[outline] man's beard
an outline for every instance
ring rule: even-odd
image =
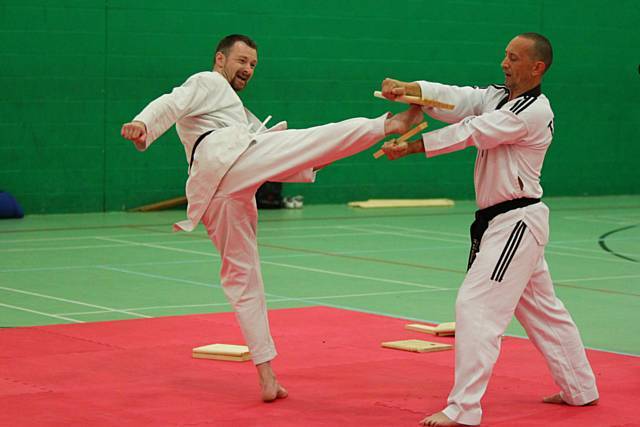
[[[247,87],[248,81],[249,80],[241,79],[238,75],[238,73],[236,73],[230,83],[233,89],[237,92],[238,92],[242,90]]]

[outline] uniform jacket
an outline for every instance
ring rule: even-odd
[[[426,156],[431,157],[473,146],[478,149],[474,174],[476,202],[480,209],[508,200],[525,197],[530,198],[541,198],[543,193],[540,178],[545,155],[553,136],[553,113],[548,100],[539,86],[509,101],[509,90],[503,85],[491,85],[486,88],[452,86],[435,83],[419,81],[423,99],[434,99],[456,105],[451,111],[428,107],[423,108],[425,112],[436,119],[452,124],[447,127],[423,135]],[[545,244],[548,239],[548,210],[544,204],[537,204],[518,210],[522,219],[527,218],[527,222],[540,244]],[[503,214],[510,217],[514,215]]]
[[[244,107],[241,100],[225,78],[217,72],[201,72],[189,77],[185,83],[151,102],[134,120],[144,122],[147,128],[147,138],[144,144],[136,144],[136,148],[141,151],[145,150],[175,123],[177,132],[184,147],[186,159],[189,164],[193,153],[193,162],[186,185],[186,194],[188,202],[187,214],[188,220],[182,221],[174,225],[174,229],[190,231],[196,227],[222,179],[236,160],[248,147],[258,133],[278,131],[288,128],[286,122],[281,122],[269,129],[265,130],[259,120],[248,110]],[[315,175],[309,170],[282,180],[293,182],[312,182]],[[209,130],[215,130],[203,139],[194,153],[194,146],[198,137]]]

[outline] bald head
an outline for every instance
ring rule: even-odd
[[[531,58],[535,61],[542,61],[545,65],[545,73],[550,67],[553,60],[553,52],[551,44],[547,38],[540,34],[532,32],[523,33],[518,36],[533,41],[530,51]]]

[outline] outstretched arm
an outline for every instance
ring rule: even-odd
[[[481,150],[491,149],[502,144],[513,144],[517,143],[528,134],[527,123],[519,116],[507,110],[495,110],[476,117],[470,116],[460,122],[429,133],[423,134],[423,143],[426,148],[427,157],[431,157],[463,149],[470,146],[475,146]]]
[[[478,115],[482,113],[483,98],[487,90],[470,87],[461,87],[423,81],[405,82],[389,78],[385,78],[382,83],[382,87],[381,91],[383,96],[394,101],[403,96],[417,97],[423,99],[435,100],[441,102],[454,105],[453,110],[440,108],[436,106],[427,106],[423,107],[423,112],[436,119],[448,123],[455,123],[470,115]]]
[[[211,97],[211,88],[202,82],[199,75],[194,75],[179,87],[174,88],[171,92],[161,96],[150,103],[130,122],[123,125],[121,133],[123,137],[132,141],[138,150],[143,151],[181,118],[201,112],[203,106],[207,99]]]

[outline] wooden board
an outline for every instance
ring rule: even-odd
[[[219,344],[212,344],[194,348],[193,347],[192,352],[193,358],[221,360],[242,362],[243,361],[251,360],[251,355],[247,346],[241,345]]]
[[[395,99],[394,101],[409,104],[419,105],[424,106],[445,109],[452,110],[456,107],[454,105],[446,103],[431,99],[423,99],[419,97],[413,96],[402,96]],[[384,99],[388,99],[383,96],[381,91],[374,91],[374,97]]]
[[[398,144],[404,142],[410,138],[428,127],[428,122],[424,121],[417,125],[417,126],[410,130],[405,133],[398,138],[395,143]],[[373,154],[373,156],[376,160],[384,155],[384,150],[380,149]]]
[[[403,340],[399,341],[383,342],[381,345],[382,347],[407,351],[422,353],[427,352],[431,352],[449,350],[453,348],[453,345],[449,344],[445,344],[414,339],[409,340]]]
[[[386,208],[409,207],[450,207],[455,205],[454,201],[450,199],[370,199],[366,201],[359,201],[349,202],[348,206],[352,207],[367,208]]]
[[[431,325],[419,324],[407,324],[404,329],[415,331],[427,333],[434,335],[441,336],[455,336],[455,322],[447,322],[435,326]]]

